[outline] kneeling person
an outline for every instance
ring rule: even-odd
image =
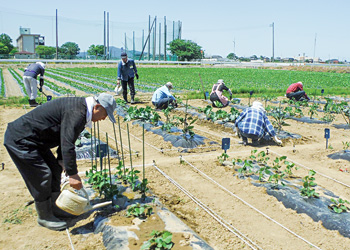
[[[230,96],[230,100],[232,97],[232,93],[230,89],[226,86],[222,79],[219,79],[218,82],[213,85],[212,90],[210,96],[210,101],[211,101],[213,106],[215,107],[217,106],[213,103],[216,101],[220,102],[224,108],[225,107],[229,104],[229,101],[227,97],[223,95],[223,91],[225,90],[229,92]]]
[[[157,89],[154,93],[152,97],[152,104],[158,109],[165,109],[170,105],[177,107],[176,99],[175,98],[170,92],[171,89],[173,89],[173,86],[171,82],[168,82],[163,86]]]
[[[247,143],[247,138],[251,138],[254,146],[259,145],[259,140],[267,133],[271,135],[271,136],[278,145],[282,145],[282,141],[278,139],[275,132],[273,127],[265,113],[265,110],[260,102],[254,101],[251,107],[245,109],[239,116],[235,121],[235,125],[237,128],[237,134],[241,137],[245,146]]]

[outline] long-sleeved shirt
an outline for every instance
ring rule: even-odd
[[[117,74],[118,80],[127,81],[130,79],[128,78],[134,78],[135,74],[137,74],[137,68],[133,59],[127,59],[129,60],[125,63],[122,61],[119,62],[118,67]]]
[[[46,103],[41,105],[14,121],[8,124],[8,130],[15,142],[24,139],[32,142],[38,150],[44,152],[59,145],[58,154],[58,160],[62,157],[67,174],[71,176],[72,175],[77,174],[77,170],[75,146],[75,142],[87,123],[87,103],[85,97],[64,97]]]
[[[264,111],[253,108],[249,107],[251,108],[247,108],[239,115],[240,116],[236,119],[235,124],[243,133],[248,134],[252,134],[256,135],[260,137],[264,136],[265,132],[269,133],[273,138],[276,134],[272,125],[268,119],[268,118],[264,112]]]
[[[25,69],[24,76],[29,76],[35,78],[33,79],[37,79],[37,77],[40,73],[42,79],[46,70],[40,65],[36,63],[32,63],[34,64],[31,64]]]
[[[176,101],[175,97],[171,94],[169,90],[166,86],[161,86],[163,87],[158,88],[154,93],[152,97],[152,103],[158,103],[161,99],[169,97],[175,101]]]

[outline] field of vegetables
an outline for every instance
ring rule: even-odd
[[[225,68],[149,68],[141,67],[138,69],[140,77],[139,83],[141,84],[140,89],[144,88],[141,86],[150,87],[155,87],[164,84],[169,81],[174,82],[176,90],[197,90],[202,91],[200,76],[202,80],[205,90],[210,91],[213,84],[219,79],[223,79],[226,84],[231,88],[233,93],[239,94],[253,91],[258,94],[265,94],[284,95],[287,88],[290,84],[298,81],[302,81],[307,92],[313,94],[321,94],[321,89],[325,89],[325,94],[349,95],[348,90],[350,86],[350,74],[340,73],[318,72],[293,71],[289,70],[257,69]],[[116,78],[116,68],[72,68],[65,71],[80,73],[95,77],[97,79],[107,79],[114,82]]]
[[[0,154],[4,168],[0,172],[0,189],[4,198],[1,204],[0,249],[74,249],[138,249],[146,242],[150,242],[150,233],[154,230],[167,230],[167,249],[270,249],[274,250],[317,249],[347,249],[350,244],[350,203],[350,114],[349,99],[342,98],[349,96],[349,74],[259,69],[173,68],[154,68],[138,67],[140,78],[135,84],[138,92],[136,105],[128,105],[117,97],[116,124],[112,125],[108,119],[95,124],[89,132],[109,145],[122,158],[101,161],[98,157],[78,161],[79,173],[85,181],[85,185],[95,189],[106,200],[111,193],[126,205],[118,208],[110,207],[83,215],[71,221],[68,231],[56,232],[37,226],[35,208],[25,205],[30,196],[17,170],[1,143]],[[56,94],[55,98],[65,95],[89,95],[107,91],[112,93],[116,82],[116,68],[52,67],[48,66],[45,72],[46,87]],[[171,80],[178,94],[202,90],[201,77],[206,91],[210,91],[213,83],[221,77],[240,99],[221,109],[211,107],[209,102],[203,98],[186,100],[185,95],[179,98],[179,107],[175,109],[155,110],[150,101],[153,90]],[[283,142],[283,147],[277,146],[273,141],[263,140],[259,146],[243,145],[235,133],[234,122],[240,112],[256,100],[263,102],[270,120]],[[283,97],[288,84],[296,81],[304,82],[306,90],[313,99],[309,102],[292,102]],[[26,113],[30,109],[3,106],[0,115],[0,137],[3,138],[7,123]],[[180,232],[157,217],[164,206],[185,223],[192,231]],[[10,74],[19,81],[22,68],[11,69]],[[230,147],[226,150],[222,149],[222,138],[230,138]],[[122,248],[120,238],[114,239],[111,235],[125,235],[126,247]],[[190,245],[197,240],[194,233],[209,245]],[[107,177],[109,163],[114,179],[113,184]],[[330,129],[330,139],[325,141],[325,129]],[[251,98],[244,98],[252,89],[254,93]],[[139,197],[147,193],[147,203]],[[101,218],[107,222],[100,227]],[[267,97],[270,93],[277,98]],[[160,205],[153,200],[161,201]],[[322,97],[321,89],[325,90]]]

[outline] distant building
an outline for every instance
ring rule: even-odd
[[[30,28],[24,28],[20,27],[20,36],[16,39],[17,43],[18,50],[21,52],[26,52],[35,53],[35,50],[38,45],[45,45],[45,38],[39,34],[30,34]]]

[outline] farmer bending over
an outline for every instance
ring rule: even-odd
[[[158,109],[165,109],[170,105],[177,107],[176,99],[175,98],[170,92],[171,89],[173,89],[173,86],[171,82],[168,82],[163,86],[157,89],[154,93],[152,97],[152,104]]]
[[[289,86],[286,92],[286,97],[292,100],[294,99],[297,101],[311,100],[310,99],[306,94],[304,90],[303,92],[303,86],[302,82],[296,82],[298,83],[294,83]]]
[[[237,128],[237,133],[239,137],[242,137],[243,144],[247,146],[248,138],[252,139],[253,146],[259,146],[259,140],[267,133],[271,135],[271,136],[278,145],[282,145],[282,141],[278,139],[275,132],[273,127],[265,113],[266,112],[261,102],[254,101],[251,107],[245,109],[239,116],[235,121],[235,125]]]
[[[67,226],[66,222],[56,218],[67,216],[67,214],[56,206],[55,202],[60,193],[61,174],[63,169],[69,177],[69,183],[71,187],[78,190],[82,188],[82,183],[78,173],[76,159],[75,142],[85,126],[91,127],[92,122],[103,120],[108,116],[111,121],[115,124],[115,119],[113,113],[116,107],[116,103],[112,95],[103,93],[96,97],[67,97],[61,98],[45,103],[14,121],[9,123],[4,138],[4,144],[11,158],[21,174],[30,193],[34,199],[38,218],[38,224],[52,230],[63,230]],[[53,154],[50,149],[58,146],[56,158]]]
[[[23,82],[25,86],[29,99],[29,103],[30,107],[34,107],[38,106],[38,104],[35,99],[37,98],[37,77],[40,73],[40,90],[42,90],[42,86],[44,85],[45,64],[41,62],[37,62],[32,64],[31,64],[26,68],[25,69],[23,76]]]
[[[229,92],[230,96],[230,99],[232,99],[232,93],[230,89],[226,86],[222,79],[219,79],[218,82],[213,85],[212,90],[210,96],[210,100],[212,103],[213,107],[216,107],[215,103],[213,102],[217,101],[221,103],[223,107],[226,107],[229,103],[229,101],[227,97],[223,95],[223,91],[225,90]]]

